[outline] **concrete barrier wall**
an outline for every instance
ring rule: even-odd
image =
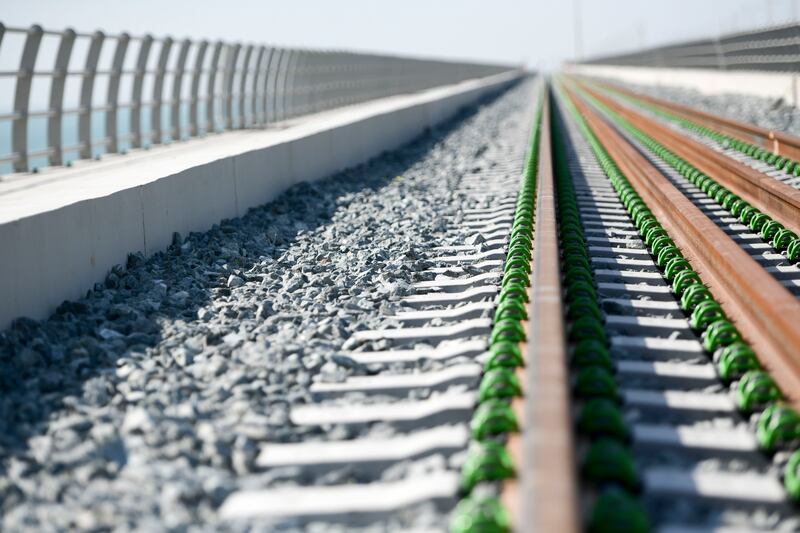
[[[52,169],[36,175],[14,176],[0,184],[0,330],[5,328],[17,317],[47,318],[63,300],[80,298],[115,265],[124,264],[128,253],[142,251],[148,256],[169,246],[173,232],[205,231],[223,219],[242,215],[250,208],[266,203],[295,183],[319,179],[403,145],[427,129],[453,116],[459,109],[492,92],[502,90],[521,76],[517,71],[407,95],[397,96],[309,116],[282,129],[238,131],[120,156],[111,156],[99,162],[80,162],[72,168]]]
[[[686,88],[696,90],[703,94],[713,95],[726,94],[739,94],[777,99],[781,98],[789,104],[798,107],[799,100],[798,75],[791,73],[765,72],[732,70],[688,69],[602,65],[573,65],[568,68],[568,72],[638,84]]]

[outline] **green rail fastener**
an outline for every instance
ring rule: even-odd
[[[530,286],[530,275],[522,269],[518,268],[506,271],[501,281],[501,287],[504,287],[508,285],[513,282],[522,285],[526,287]]]
[[[510,319],[519,321],[527,319],[527,311],[525,306],[521,302],[516,300],[506,299],[497,306],[495,313],[495,320]]]
[[[479,441],[484,440],[490,437],[507,433],[517,432],[518,428],[516,417],[508,402],[503,400],[491,399],[479,404],[474,413],[470,425],[471,432],[474,439]]]
[[[577,343],[572,353],[571,363],[578,368],[594,366],[602,367],[611,373],[614,369],[614,364],[609,353],[608,349],[604,343],[596,339],[584,339]]]
[[[569,339],[577,343],[586,339],[594,339],[604,343],[608,343],[601,319],[591,315],[583,315],[572,322],[569,327]]]
[[[696,330],[705,330],[709,325],[718,320],[726,318],[726,315],[719,303],[713,300],[704,300],[697,305],[692,312],[690,318],[690,326]]]
[[[490,341],[491,344],[500,341],[521,342],[525,340],[526,336],[523,325],[517,320],[504,318],[496,322],[493,328]]]
[[[579,297],[568,303],[567,316],[570,320],[575,321],[582,317],[589,317],[600,323],[605,322],[596,300],[585,297]]]
[[[508,399],[521,396],[522,392],[521,386],[518,378],[512,370],[501,368],[498,368],[487,371],[484,375],[480,383],[479,390],[479,401],[484,402],[490,399]]]
[[[703,345],[706,350],[712,353],[719,348],[727,346],[731,344],[743,340],[739,332],[731,322],[725,319],[720,319],[709,325],[705,332],[703,340]]]
[[[503,302],[507,300],[513,300],[527,303],[529,299],[527,288],[525,286],[515,283],[511,283],[501,289],[498,299],[499,302]]]
[[[727,382],[738,379],[751,370],[760,370],[761,368],[756,355],[750,346],[742,342],[736,342],[727,346],[720,351],[715,353],[715,357],[717,364],[718,373],[723,380]]]
[[[760,447],[765,450],[771,452],[777,449],[800,444],[800,415],[788,406],[780,404],[774,404],[767,407],[758,418],[756,436]]]
[[[691,272],[692,268],[689,262],[685,258],[677,257],[667,263],[664,272],[666,278],[668,279],[671,283],[680,272]],[[662,228],[661,232],[665,232]]]
[[[800,258],[800,239],[795,240],[786,247],[787,259],[792,262],[797,262]]]
[[[691,312],[702,302],[707,301],[713,301],[713,297],[709,289],[702,285],[694,284],[686,288],[681,297],[681,307],[684,311]]]
[[[646,512],[637,500],[619,489],[609,488],[602,492],[592,508],[587,528],[590,533],[647,533],[651,530]]]
[[[771,242],[778,233],[780,231],[787,230],[784,226],[778,222],[774,220],[768,220],[761,229],[760,235],[766,242]]]
[[[800,501],[800,449],[794,451],[786,465],[784,472],[784,486],[787,492],[794,501],[796,502]]]
[[[580,410],[577,421],[577,428],[580,433],[593,439],[604,437],[612,438],[626,443],[630,441],[631,433],[625,422],[617,404],[607,398],[594,398],[586,401]]]
[[[449,526],[451,533],[511,533],[511,521],[505,509],[497,498],[489,496],[474,496],[462,500],[452,513]]]
[[[784,228],[777,231],[773,238],[771,243],[774,248],[780,252],[786,251],[791,243],[798,241],[798,235],[788,229]]]
[[[579,369],[575,378],[575,382],[573,387],[575,396],[582,399],[591,398],[605,398],[611,400],[615,400],[619,398],[616,383],[613,377],[609,371],[601,366],[588,366]]]
[[[507,259],[507,260],[504,266],[504,273],[512,269],[519,268],[525,270],[529,275],[531,269],[530,262],[523,257],[518,256],[514,256]]]
[[[680,270],[674,277],[671,285],[673,290],[678,296],[682,296],[684,292],[694,285],[702,285],[702,281],[697,273],[692,270]],[[676,258],[669,262],[671,263],[669,264],[686,260],[680,258]]]
[[[468,495],[477,484],[488,481],[499,481],[515,477],[515,470],[511,459],[503,445],[493,441],[486,441],[478,443],[473,443],[469,451],[462,470],[461,490]]]
[[[567,291],[567,299],[571,301],[580,298],[587,298],[593,300],[597,298],[594,286],[584,281],[578,281],[568,286]]]
[[[583,476],[592,483],[601,485],[611,483],[619,484],[628,490],[635,492],[640,489],[641,484],[629,451],[626,447],[616,440],[605,438],[601,438],[592,444],[583,459],[581,471]]]
[[[524,363],[519,345],[516,343],[506,341],[494,343],[490,348],[488,357],[484,365],[484,371],[488,371],[496,368],[514,368],[524,366]]]
[[[783,396],[771,377],[765,372],[758,370],[753,370],[744,374],[737,384],[736,393],[736,398],[739,409],[747,413],[755,411],[757,409],[766,407],[770,404],[782,399]]]

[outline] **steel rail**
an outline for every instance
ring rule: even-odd
[[[787,156],[796,160],[800,160],[800,138],[782,132],[759,127],[754,125],[709,113],[695,108],[646,95],[615,84],[592,80],[592,83],[625,95],[648,103],[658,108],[722,133],[748,143],[756,143],[765,149],[771,151],[777,155]]]
[[[784,392],[789,402],[796,408],[800,405],[800,328],[796,328],[795,318],[800,315],[800,302],[705,215],[654,166],[569,87],[564,87],[569,97],[624,174],[691,263],[725,310],[753,346],[764,366]]]
[[[504,499],[514,518],[517,530],[575,532],[580,530],[579,509],[577,497],[574,445],[571,424],[570,387],[562,295],[551,140],[551,110],[549,89],[545,89],[540,132],[532,274],[527,341],[523,348],[526,364],[522,378],[526,395],[522,400],[522,434],[511,437],[518,442],[510,442],[512,453],[522,466],[515,500]]]
[[[728,157],[692,139],[688,138],[649,118],[622,105],[583,82],[579,81],[580,86],[594,97],[668,149],[708,175],[712,176],[742,198],[772,216],[782,224],[797,233],[800,229],[800,191]]]

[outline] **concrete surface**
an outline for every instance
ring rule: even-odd
[[[729,71],[704,69],[683,69],[601,65],[571,65],[566,70],[577,74],[618,80],[630,83],[694,89],[704,94],[715,95],[730,93],[770,98],[783,98],[785,102],[797,107],[800,100],[798,89],[798,74],[733,70]]]
[[[471,80],[418,93],[396,96],[308,116],[267,130],[240,130],[122,155],[107,156],[101,161],[77,161],[72,168],[47,169],[37,174],[13,175],[0,180],[0,329],[6,328],[15,317],[26,316],[43,320],[64,300],[79,298],[117,264],[124,265],[128,253],[142,251],[148,256],[169,246],[173,232],[205,231],[222,219],[243,215],[248,209],[269,201],[295,183],[319,179],[405,144],[427,128],[451,117],[460,109],[487,94],[502,89],[521,75],[515,71],[486,78]]]

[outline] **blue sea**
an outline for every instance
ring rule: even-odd
[[[27,140],[29,153],[46,149],[48,142],[48,117],[34,117],[29,119]],[[62,119],[62,140],[65,147],[78,145],[78,115],[65,115]],[[93,142],[101,140],[107,136],[105,129],[106,111],[94,111],[91,115],[91,138]],[[0,157],[12,153],[11,139],[12,125],[11,120],[0,120]],[[118,109],[117,114],[117,134],[123,137],[130,133],[131,109]],[[188,138],[189,103],[181,105],[180,114],[181,132],[180,139]],[[146,134],[151,131],[151,109],[146,107],[141,110],[141,129]],[[29,158],[29,165],[31,170],[48,166],[47,156]],[[161,110],[162,129],[170,128],[170,108],[165,104]],[[100,157],[107,152],[106,146],[99,144],[92,147],[92,157]],[[11,173],[13,169],[11,162],[0,162],[0,176]],[[65,164],[78,158],[80,153],[76,150],[64,152]],[[119,151],[124,152],[131,148],[130,139],[119,141]],[[204,123],[206,119],[205,107],[201,105],[198,111],[200,123]],[[167,142],[175,140],[165,132],[160,142]],[[142,141],[145,146],[153,143],[146,135]],[[217,130],[221,129],[222,124],[218,124]]]

